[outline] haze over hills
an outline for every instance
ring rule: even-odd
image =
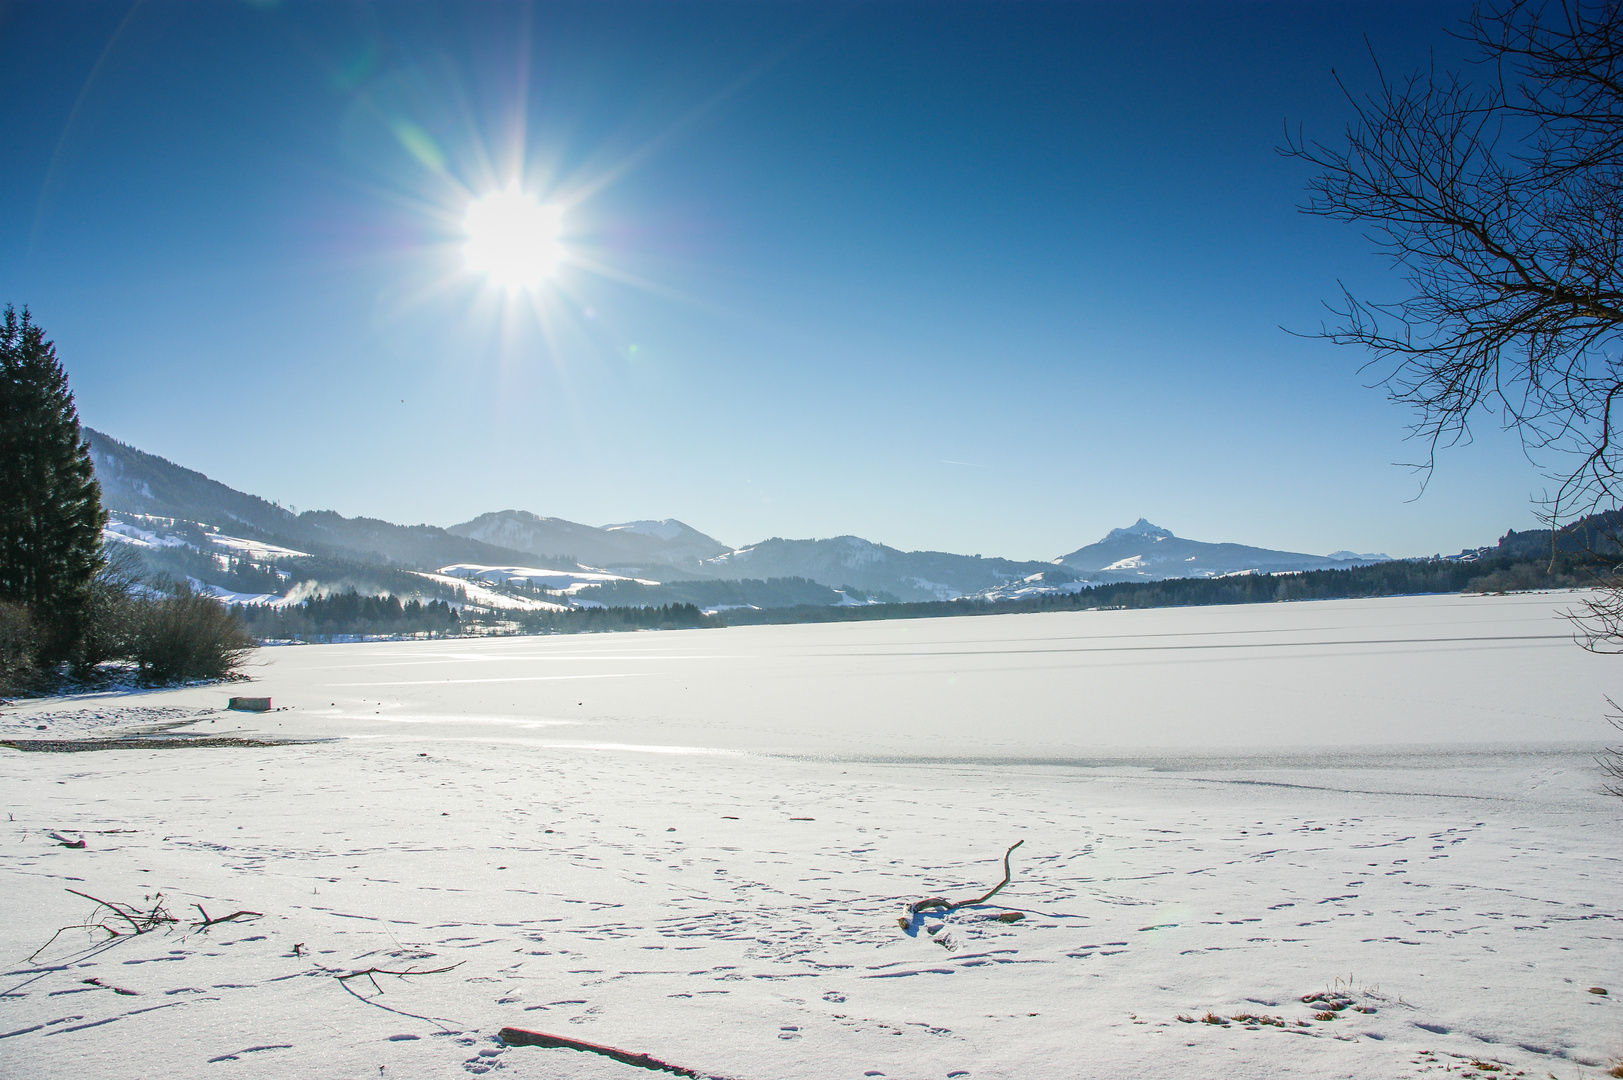
[[[446,530],[452,534],[527,553],[543,560],[565,553],[580,563],[616,569],[643,570],[656,566],[697,571],[705,560],[728,553],[729,547],[677,520],[641,521],[596,527],[519,510],[506,510],[484,514]]]
[[[1181,538],[1141,518],[1132,526],[1112,530],[1101,540],[1057,559],[1058,563],[1084,575],[1109,575],[1109,580],[1154,580],[1172,577],[1210,577],[1242,572],[1270,573],[1341,568],[1389,560],[1385,554],[1360,555],[1350,552],[1337,552],[1327,556],[1272,550],[1231,543],[1210,543]]]
[[[529,554],[458,536],[432,525],[403,526],[368,518],[345,518],[331,511],[308,511],[299,515],[257,496],[240,492],[199,473],[117,441],[89,427],[84,428],[105,508],[129,513],[170,517],[215,525],[231,533],[321,555],[336,556],[425,569],[458,562],[509,563],[528,561]]]
[[[774,538],[708,559],[702,564],[705,572],[724,579],[802,577],[825,584],[853,587],[899,600],[942,600],[981,593],[1055,568],[1050,564],[927,551],[905,552],[853,536],[814,540],[792,540]]]
[[[432,573],[455,565],[459,576],[495,581],[540,580],[537,569],[574,572],[594,567],[625,578],[668,583],[803,581],[828,589],[829,602],[937,600],[969,596],[997,598],[1079,590],[1088,584],[1350,567],[1386,559],[1343,552],[1322,556],[1183,539],[1143,519],[1051,562],[1021,561],[929,551],[906,552],[853,536],[801,540],[773,538],[736,550],[678,520],[639,521],[596,527],[519,510],[494,511],[449,528],[426,525],[404,526],[368,518],[346,518],[332,511],[294,512],[85,428],[105,504],[110,510],[203,523],[232,536],[310,553]],[[805,588],[779,586],[738,595],[802,596]],[[615,602],[638,603],[635,587],[627,582]]]

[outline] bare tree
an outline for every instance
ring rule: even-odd
[[[1361,97],[1343,87],[1356,112],[1342,139],[1330,144],[1290,136],[1281,152],[1316,167],[1304,212],[1364,226],[1372,243],[1403,272],[1406,297],[1379,303],[1343,291],[1326,338],[1371,351],[1370,365],[1395,400],[1414,408],[1413,433],[1428,449],[1420,468],[1429,476],[1438,448],[1468,438],[1472,421],[1494,417],[1519,434],[1531,457],[1547,468],[1554,487],[1544,511],[1553,531],[1587,514],[1618,509],[1623,486],[1623,230],[1623,4],[1616,0],[1483,0],[1458,32],[1475,53],[1465,73],[1426,69],[1395,80],[1377,66],[1378,88]],[[1598,592],[1573,615],[1588,648],[1623,652],[1623,583],[1614,536],[1597,571]]]
[[[1477,10],[1462,29],[1477,48],[1476,77],[1432,69],[1394,81],[1378,70],[1379,89],[1361,98],[1348,93],[1357,115],[1334,146],[1293,137],[1281,151],[1317,167],[1304,212],[1364,225],[1372,242],[1402,270],[1410,296],[1392,303],[1369,302],[1344,291],[1330,340],[1366,347],[1394,399],[1416,409],[1414,432],[1426,442],[1428,470],[1438,447],[1467,436],[1472,419],[1498,414],[1535,450],[1560,460],[1550,514],[1557,522],[1617,502],[1621,445],[1613,405],[1623,387],[1623,365],[1617,352],[1623,327],[1623,29],[1618,3],[1518,1]]]

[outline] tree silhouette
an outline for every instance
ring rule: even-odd
[[[21,316],[8,304],[0,321],[0,599],[25,606],[38,633],[40,658],[48,663],[67,658],[80,636],[92,582],[101,565],[101,533],[106,517],[71,392],[54,348],[24,308]]]

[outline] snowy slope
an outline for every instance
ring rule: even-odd
[[[230,535],[326,556],[335,556],[388,565],[425,568],[460,561],[495,563],[517,561],[522,553],[453,534],[431,525],[404,526],[369,518],[348,518],[330,511],[306,511],[297,515],[278,505],[231,488],[197,472],[122,443],[88,427],[84,430],[106,509],[207,523]]]
[[[489,566],[478,564],[455,564],[440,568],[439,574],[497,584],[522,584],[541,587],[556,591],[577,591],[582,588],[614,581],[633,581],[646,585],[659,585],[657,581],[646,579],[635,579],[600,571],[574,569],[564,570],[518,566]]]

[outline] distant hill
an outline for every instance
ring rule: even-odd
[[[905,552],[850,535],[820,540],[790,540],[775,538],[703,561],[703,571],[721,578],[804,578],[835,588],[849,585],[868,592],[905,600],[943,600],[979,594],[1054,568],[1051,564],[926,551]]]
[[[1551,530],[1508,531],[1494,548],[1482,549],[1486,553],[1533,559],[1549,558],[1554,551],[1567,554],[1588,553],[1607,555],[1617,554],[1623,547],[1623,512],[1612,511],[1587,516],[1565,527],[1553,536]]]
[[[729,547],[677,520],[641,521],[597,527],[518,510],[487,513],[446,530],[450,533],[545,558],[550,553],[566,552],[585,564],[617,569],[649,570],[656,567],[679,568],[690,572],[701,571],[703,560],[727,553]]]
[[[1141,517],[1133,526],[1111,530],[1104,538],[1060,558],[1059,564],[1098,580],[1115,581],[1215,577],[1244,572],[1269,573],[1344,568],[1389,560],[1383,555],[1357,555],[1349,551],[1327,556],[1273,550],[1231,543],[1210,543],[1181,538]]]
[[[533,560],[531,554],[458,536],[434,525],[403,526],[368,518],[347,518],[330,511],[310,511],[298,515],[258,497],[237,491],[200,473],[139,450],[88,427],[84,427],[104,504],[110,510],[183,519],[212,524],[237,535],[327,556],[339,556],[417,569],[431,569],[454,563],[514,564]]]

